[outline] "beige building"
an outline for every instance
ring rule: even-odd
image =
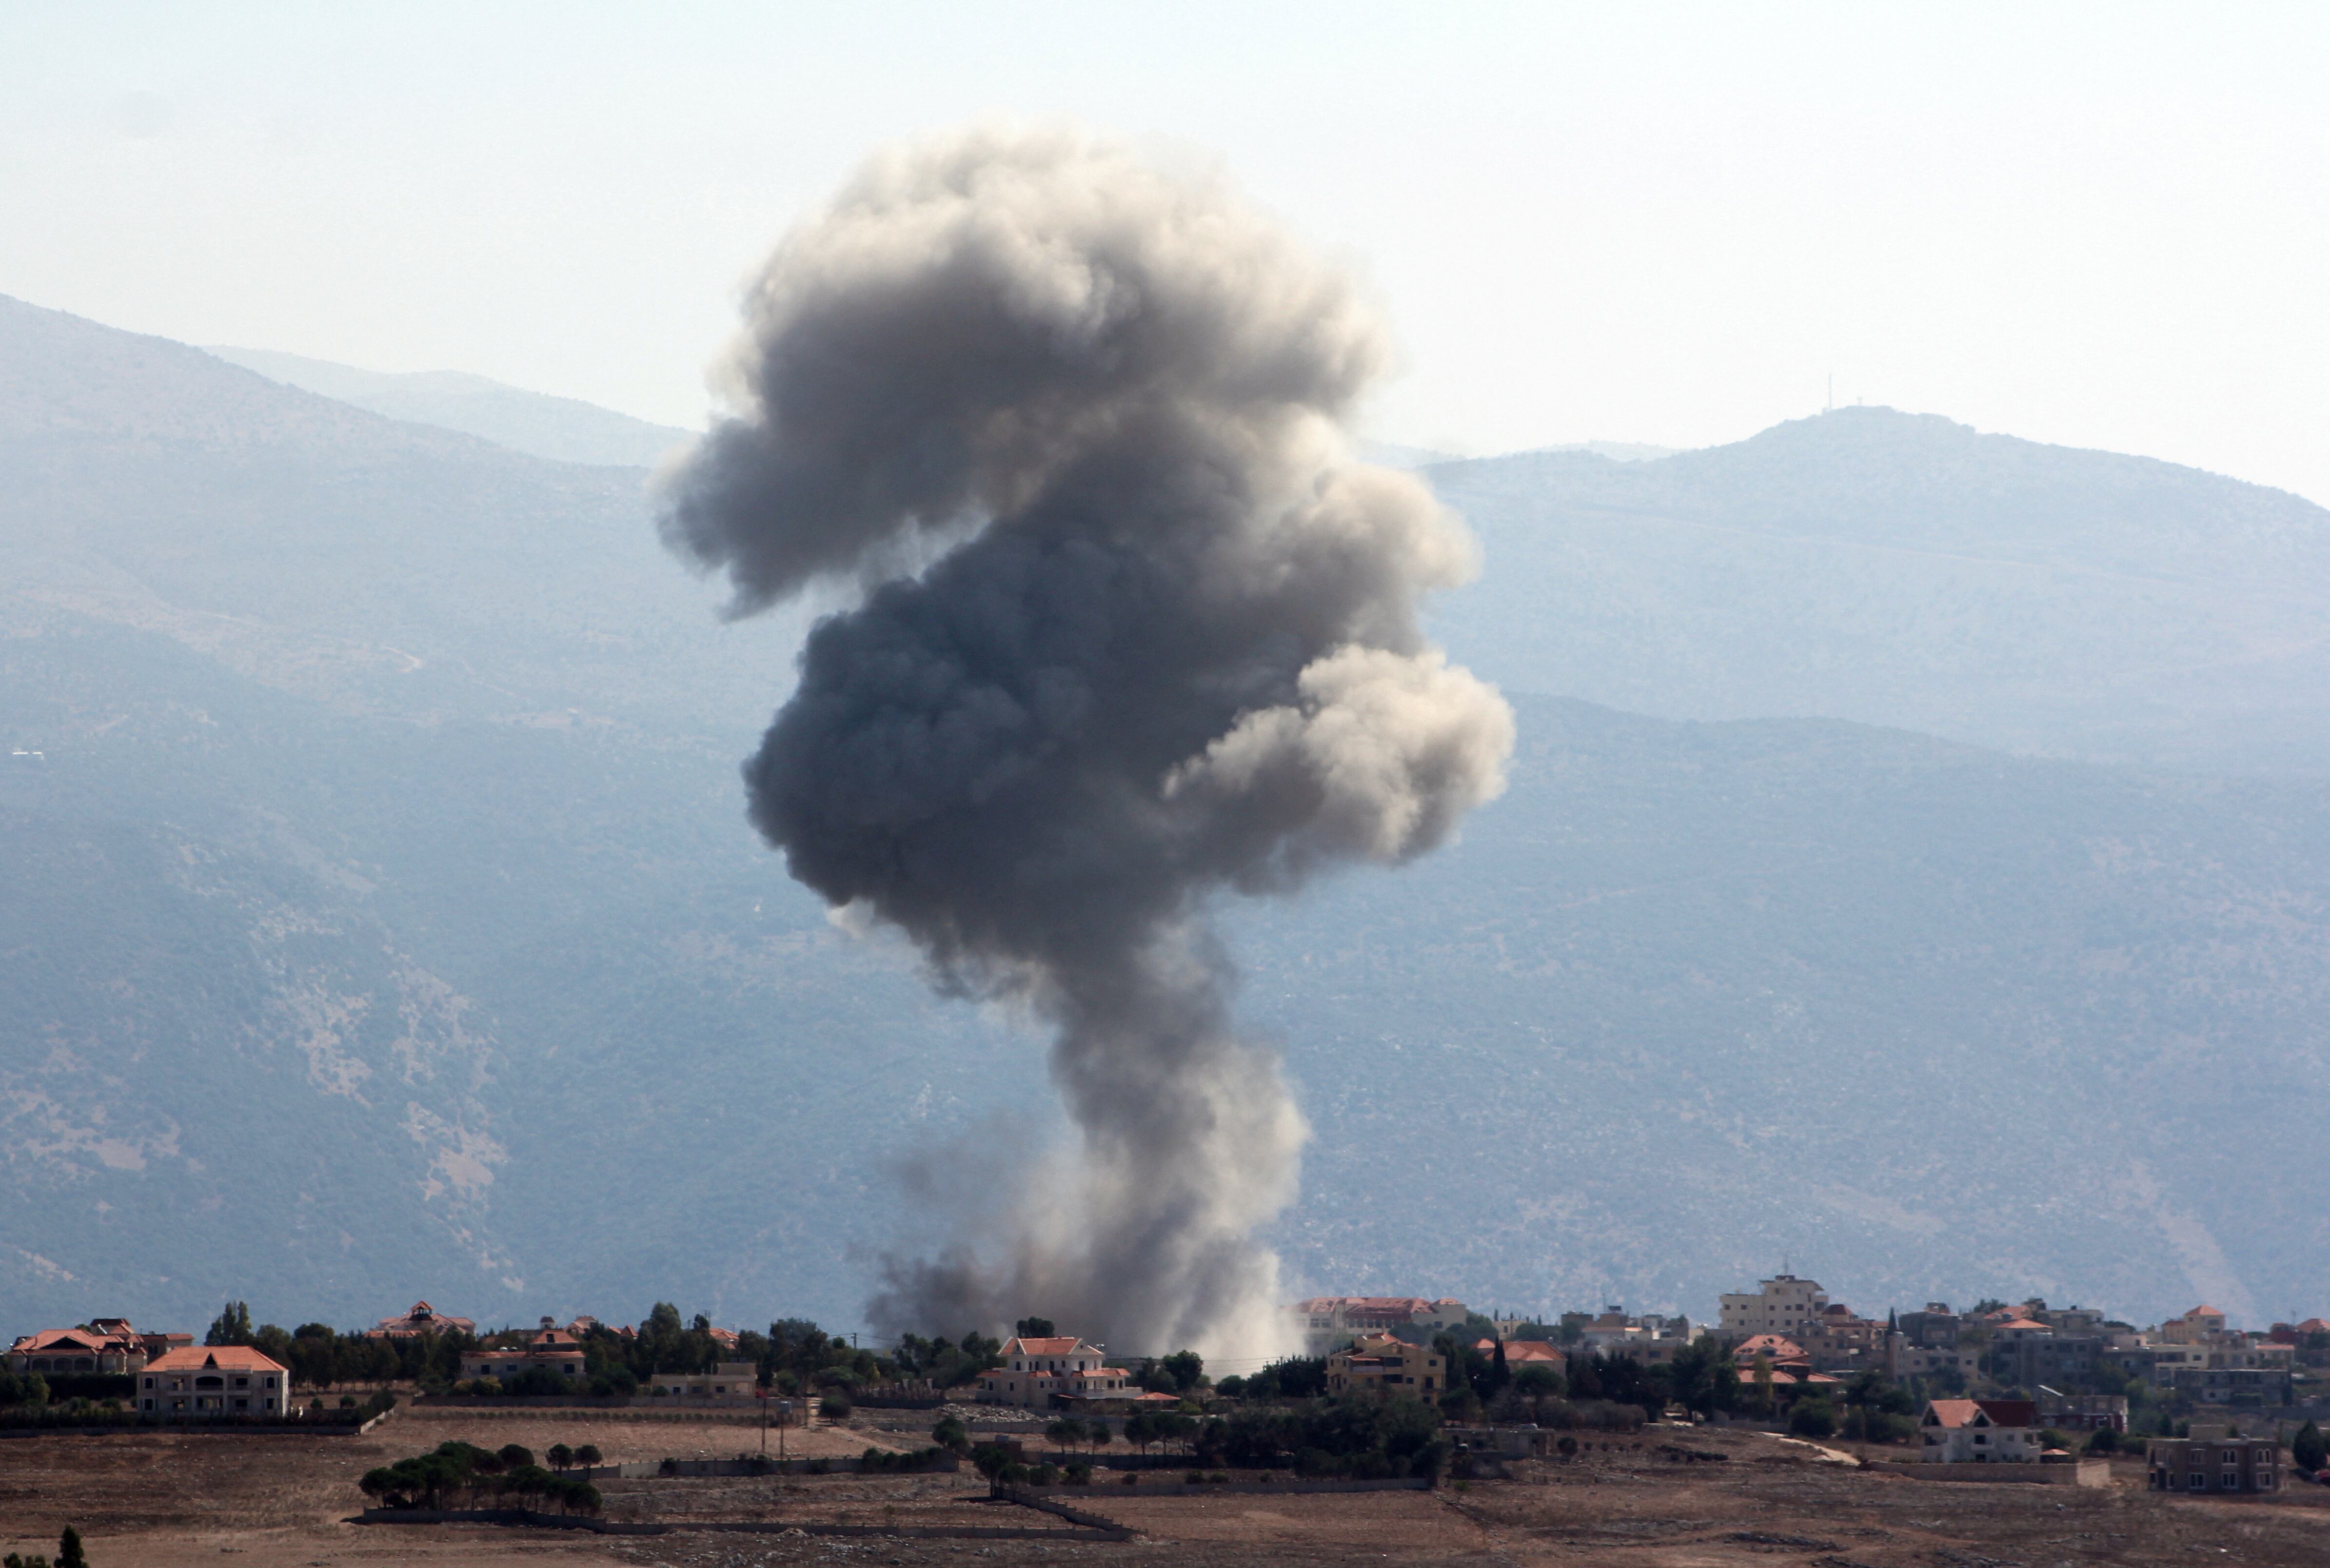
[[[1407,1393],[1432,1403],[1448,1389],[1448,1375],[1444,1357],[1426,1347],[1408,1344],[1387,1333],[1365,1336],[1350,1347],[1331,1354],[1327,1357],[1327,1387],[1331,1396],[1365,1390],[1386,1393]]]
[[[1050,1409],[1055,1401],[1108,1401],[1131,1399],[1141,1393],[1127,1370],[1108,1365],[1103,1348],[1073,1336],[1014,1337],[1000,1350],[1003,1365],[980,1373],[975,1397],[978,1402],[1033,1409]]]
[[[460,1375],[464,1380],[492,1376],[506,1383],[535,1369],[550,1372],[575,1389],[585,1387],[586,1355],[573,1334],[553,1327],[551,1319],[544,1318],[542,1327],[516,1346],[481,1347],[462,1355]]]
[[[643,1385],[650,1395],[702,1399],[753,1400],[758,1398],[758,1364],[749,1361],[718,1362],[709,1373],[693,1374],[655,1373]]]
[[[279,1364],[248,1346],[175,1349],[147,1363],[137,1375],[137,1412],[166,1418],[211,1419],[245,1415],[280,1415],[288,1407],[289,1372]]]
[[[1302,1334],[1308,1355],[1324,1355],[1367,1335],[1388,1333],[1401,1327],[1416,1327],[1435,1331],[1460,1328],[1471,1317],[1466,1304],[1454,1299],[1344,1296],[1305,1299],[1286,1309]]]
[[[1819,1283],[1784,1273],[1760,1282],[1756,1293],[1726,1293],[1719,1297],[1719,1331],[1728,1337],[1743,1338],[1757,1335],[1780,1335],[1802,1344],[1811,1337],[1813,1321],[1828,1305],[1828,1297]]]

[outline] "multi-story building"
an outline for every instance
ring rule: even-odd
[[[2260,1408],[2284,1406],[2292,1401],[2294,1378],[2286,1365],[2280,1367],[2260,1366],[2237,1367],[2180,1367],[2172,1374],[2166,1386],[2199,1403]]]
[[[2165,1321],[2154,1331],[2151,1337],[2157,1344],[2196,1344],[2207,1342],[2212,1337],[2225,1334],[2227,1327],[2227,1318],[2224,1312],[2204,1303],[2176,1318]]]
[[[740,1402],[758,1400],[758,1365],[751,1361],[725,1361],[717,1363],[710,1372],[696,1374],[655,1373],[645,1384],[650,1395]]]
[[[584,1387],[586,1355],[573,1333],[557,1328],[550,1318],[543,1318],[540,1329],[515,1346],[480,1347],[464,1354],[460,1362],[460,1377],[469,1379],[490,1376],[505,1382],[535,1370],[551,1372],[572,1388]]]
[[[1842,1302],[1830,1302],[1809,1317],[1801,1341],[1815,1367],[1824,1371],[1852,1371],[1882,1365],[1887,1329],[1884,1323],[1859,1317]]]
[[[1922,1310],[1897,1314],[1892,1328],[1902,1336],[1905,1345],[1918,1349],[1954,1348],[1957,1346],[1965,1328],[1963,1318],[1950,1310],[1946,1302],[1928,1302]]]
[[[2051,1332],[2003,1338],[1993,1344],[1989,1357],[1992,1376],[2000,1384],[2032,1390],[2044,1384],[2079,1384],[2091,1381],[2104,1363],[2102,1339],[2092,1336],[2059,1336]]]
[[[1073,1336],[1014,1337],[1001,1347],[1002,1365],[980,1374],[975,1396],[979,1402],[1034,1409],[1050,1408],[1056,1398],[1078,1399],[1123,1397],[1135,1389],[1129,1371],[1108,1365],[1102,1348]]]
[[[1921,1461],[1943,1463],[2036,1463],[2043,1451],[2036,1425],[2037,1407],[2033,1402],[2022,1400],[1929,1400],[1919,1420]]]
[[[2186,1439],[2155,1438],[2146,1443],[2148,1485],[2152,1490],[2194,1493],[2275,1493],[2283,1488],[2284,1469],[2278,1442],[2268,1438],[2240,1438],[2235,1429],[2194,1427]]]
[[[1302,1334],[1308,1354],[1323,1355],[1369,1334],[1390,1333],[1404,1327],[1416,1327],[1431,1333],[1462,1327],[1471,1315],[1465,1304],[1452,1298],[1350,1297],[1309,1298],[1286,1309]]]
[[[1883,1365],[1887,1377],[1898,1383],[1912,1377],[1970,1380],[1980,1374],[1981,1355],[1977,1350],[1951,1344],[1946,1346],[1923,1346],[1909,1343],[1906,1337],[1897,1332],[1888,1336]]]
[[[1817,1282],[1784,1273],[1760,1282],[1757,1293],[1726,1293],[1719,1297],[1719,1330],[1728,1337],[1741,1338],[1762,1334],[1782,1335],[1801,1343],[1811,1333],[1811,1319],[1828,1305],[1828,1297]]]
[[[166,1419],[214,1419],[239,1416],[279,1415],[288,1408],[289,1372],[279,1364],[249,1346],[176,1348],[147,1363],[137,1375],[137,1412]]]
[[[1429,1402],[1437,1400],[1449,1385],[1444,1359],[1428,1347],[1409,1344],[1386,1333],[1364,1336],[1348,1348],[1330,1355],[1327,1359],[1327,1392],[1332,1396],[1365,1390],[1385,1393],[1407,1393]]]
[[[2086,1393],[2068,1393],[2042,1385],[2036,1390],[2040,1422],[2042,1427],[2066,1432],[2107,1430],[2122,1433],[2127,1430],[2127,1401],[2125,1396]]]

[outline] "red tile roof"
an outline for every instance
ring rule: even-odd
[[[1929,1401],[1929,1409],[1935,1419],[1934,1424],[1948,1429],[1959,1428],[1974,1423],[1977,1415],[1986,1416],[1990,1424],[2003,1427],[2030,1427],[2037,1424],[2037,1407],[2034,1402],[2016,1400],[1984,1400],[1952,1399]]]
[[[216,1346],[174,1349],[147,1365],[147,1373],[213,1370],[287,1374],[288,1369],[256,1349],[247,1346]]]

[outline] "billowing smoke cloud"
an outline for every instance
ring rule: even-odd
[[[1423,642],[1415,601],[1470,571],[1470,540],[1415,479],[1350,461],[1338,421],[1386,359],[1386,339],[1351,286],[1214,180],[1153,167],[1123,147],[1075,134],[983,130],[886,153],[777,249],[755,284],[726,373],[736,409],[667,480],[664,534],[675,549],[728,575],[742,615],[827,577],[864,582],[859,607],[820,621],[806,642],[796,691],[744,769],[752,818],[809,887],[907,931],[951,986],[1027,1000],[1057,1030],[1052,1072],[1077,1131],[1075,1147],[1030,1174],[1010,1233],[971,1238],[936,1261],[894,1264],[876,1320],[926,1332],[1038,1313],[1127,1348],[1259,1353],[1275,1343],[1276,1261],[1252,1233],[1293,1199],[1304,1128],[1269,1053],[1236,1034],[1227,1013],[1228,968],[1201,915],[1212,891],[1283,892],[1336,861],[1399,862],[1441,843],[1465,810],[1501,790],[1512,721],[1499,695]]]

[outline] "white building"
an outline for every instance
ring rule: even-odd
[[[1920,1460],[1941,1463],[2036,1463],[2043,1450],[2037,1428],[2035,1403],[2018,1400],[1952,1400],[1929,1401],[1920,1419]]]
[[[1828,1304],[1828,1297],[1819,1283],[1784,1273],[1762,1281],[1757,1293],[1727,1293],[1719,1296],[1719,1331],[1729,1337],[1742,1338],[1761,1334],[1779,1335],[1804,1344],[1812,1336],[1815,1318]]]

